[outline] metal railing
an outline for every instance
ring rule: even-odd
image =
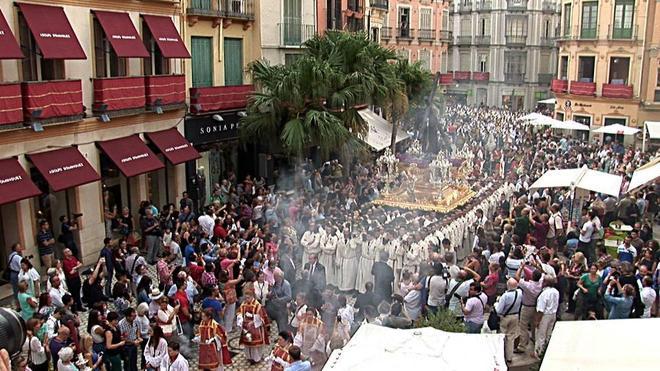
[[[538,83],[541,84],[546,85],[550,85],[554,77],[554,74],[552,73],[539,73],[537,76]]]
[[[459,11],[460,13],[464,13],[471,12],[472,10],[472,2],[467,2],[469,3],[460,3],[459,6]]]
[[[456,44],[459,45],[471,45],[472,43],[472,36],[458,36],[456,39]]]
[[[527,0],[507,0],[507,10],[512,11],[526,11],[527,9],[528,3],[527,5]]]
[[[554,1],[543,1],[542,4],[542,11],[545,13],[555,13],[555,12],[559,13],[559,10],[558,3]]]
[[[508,46],[522,46],[526,45],[527,39],[527,35],[506,35],[505,38],[507,47]]]
[[[580,28],[579,39],[597,39],[598,37],[598,26],[596,26],[592,28],[586,28],[584,27]]]
[[[524,82],[525,74],[526,73],[514,72],[506,72],[504,73],[505,77],[505,80],[509,83],[516,84],[520,84]]]
[[[369,1],[371,9],[372,8],[376,8],[381,9],[388,10],[389,6],[389,0],[371,0]]]
[[[189,6],[186,10],[187,15],[206,16],[217,17],[221,15],[220,8],[220,4],[219,0],[192,0],[189,4]]]
[[[313,36],[315,32],[315,26],[312,24],[305,24],[294,22],[287,22],[285,23],[279,23],[278,26],[280,34],[280,45],[287,47],[298,47]]]
[[[491,36],[489,35],[478,35],[476,36],[475,37],[475,45],[490,45],[491,41]]]
[[[540,40],[540,45],[543,46],[550,47],[554,47],[556,42],[556,38],[554,37],[541,37]]]
[[[611,24],[608,28],[608,40],[632,40],[636,39],[637,35],[637,25],[626,28],[624,27],[613,27]]]
[[[397,28],[397,30],[396,37],[402,39],[412,39],[414,34],[414,29],[412,29],[408,27],[404,28]]]
[[[417,35],[418,39],[421,40],[427,40],[427,41],[436,39],[435,30],[431,29],[419,29]]]
[[[247,19],[251,20],[255,18],[255,13],[254,0],[221,0],[221,12],[224,17],[229,18],[243,19]]]
[[[381,27],[380,32],[380,36],[381,40],[387,40],[391,39],[393,35],[393,31],[392,27]]]
[[[475,3],[476,7],[476,11],[489,11],[493,8],[492,7],[491,1],[481,0],[483,1],[478,1]]]
[[[441,41],[449,42],[450,41],[453,39],[453,33],[452,31],[448,31],[443,30],[439,31],[439,36]]]

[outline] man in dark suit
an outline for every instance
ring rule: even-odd
[[[379,261],[373,264],[371,272],[374,277],[374,283],[376,300],[377,304],[384,300],[390,303],[392,294],[394,277],[393,269],[387,264],[389,257],[388,251],[381,251],[379,255]]]
[[[307,262],[303,268],[309,272],[309,279],[311,282],[313,289],[323,292],[326,286],[326,277],[325,268],[322,264],[318,263],[318,258],[317,254],[310,254]]]
[[[283,246],[284,250],[279,260],[279,265],[284,274],[284,278],[291,284],[295,283],[296,279],[296,271],[295,264],[293,260],[293,257],[291,253],[291,247],[287,245]]]

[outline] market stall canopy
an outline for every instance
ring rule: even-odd
[[[649,136],[650,139],[660,139],[660,121],[646,121],[645,123]]]
[[[377,152],[386,149],[391,143],[391,139],[393,127],[389,122],[371,110],[369,109],[363,109],[358,111],[359,114],[369,127],[365,137],[360,139],[365,142]],[[410,136],[403,130],[398,130],[396,140],[397,144]]]
[[[556,104],[556,98],[549,98],[544,100],[538,101],[539,104]]]
[[[593,321],[558,321],[555,326],[541,366],[540,371],[570,370],[591,371],[604,371],[637,370],[648,369],[650,365],[658,365],[660,361],[660,355],[657,350],[657,342],[639,334],[660,334],[660,318],[646,318],[644,319],[628,319]]]
[[[577,130],[589,131],[590,127],[572,120],[567,120],[569,121],[558,121],[551,126],[552,129]]]
[[[323,368],[324,371],[383,370],[404,370],[412,368],[423,370],[507,370],[504,358],[504,334],[469,334],[444,332],[430,327],[406,330],[388,328],[371,324],[363,324],[346,346],[333,352]],[[467,348],[471,356],[465,356]]]
[[[547,117],[547,116],[541,114],[536,112],[531,112],[533,113],[530,113],[518,118],[517,120],[520,121],[526,121],[535,120],[540,118]]]
[[[628,189],[628,193],[638,188],[646,185],[654,181],[660,177],[660,157],[658,157],[641,167],[634,171]]]
[[[632,135],[637,133],[641,130],[635,128],[626,126],[619,124],[613,124],[609,125],[603,126],[593,131],[594,133],[613,134]]]
[[[530,125],[535,126],[552,126],[561,124],[562,122],[551,117],[545,116],[542,115],[541,117],[528,121]]]
[[[623,177],[589,169],[586,167],[575,169],[549,170],[545,173],[535,182],[531,185],[530,189],[574,187],[590,191],[611,195],[617,197],[619,196]]]

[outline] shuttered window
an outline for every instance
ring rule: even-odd
[[[432,70],[431,69],[431,65],[432,59],[430,50],[420,50],[419,53],[419,61],[421,62],[421,66],[428,71]]]
[[[433,29],[432,24],[432,9],[430,8],[420,8],[420,26],[419,28],[423,30],[429,30]]]
[[[192,37],[191,42],[192,74],[192,83],[193,87],[207,87],[213,85],[212,59],[212,38],[206,37]]]
[[[225,86],[243,85],[243,56],[242,39],[232,38],[224,38],[224,58]]]

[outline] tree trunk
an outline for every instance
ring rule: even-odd
[[[392,126],[392,131],[390,148],[393,155],[397,154],[396,153],[397,133],[399,124],[399,120],[397,118],[393,117]]]

